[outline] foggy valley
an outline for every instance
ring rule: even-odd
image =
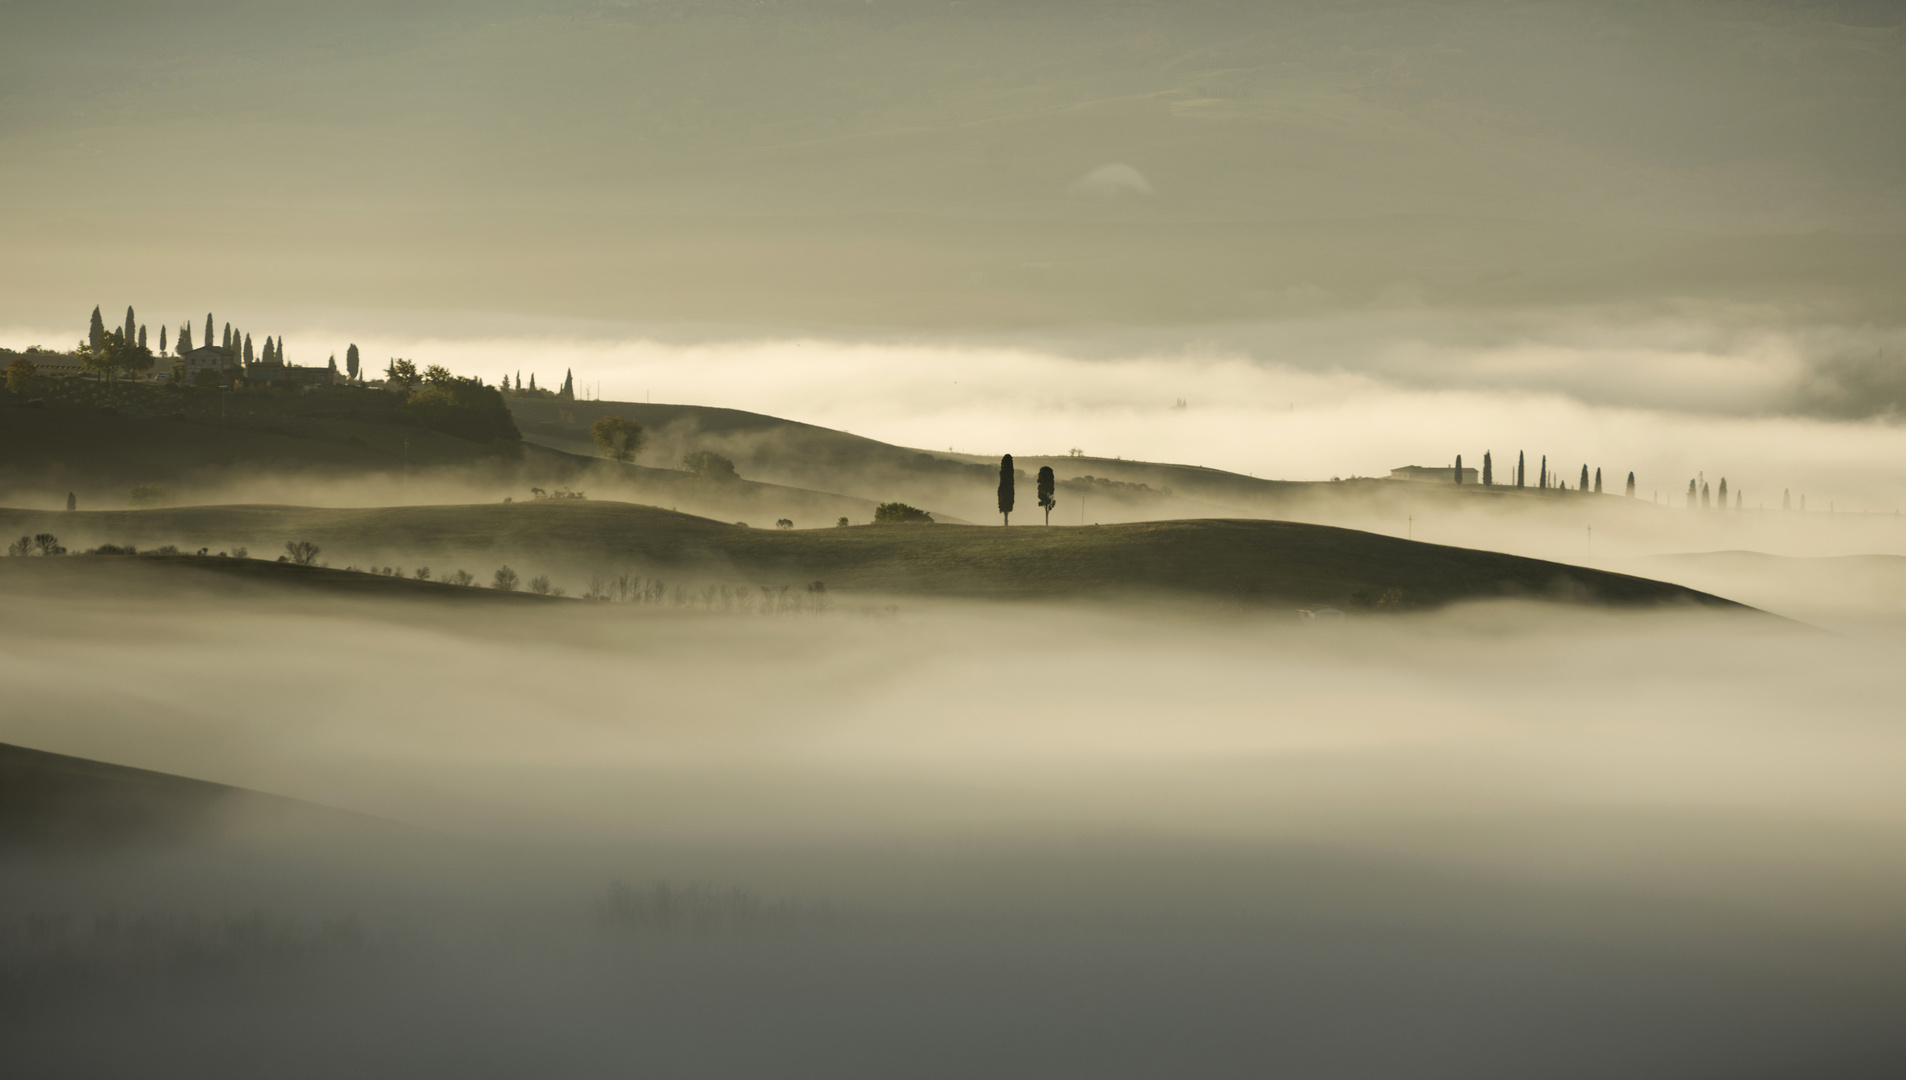
[[[7,1077],[1201,1076],[1860,1080],[1906,1074],[1906,708],[1906,425],[1906,9],[1889,0],[1624,3],[869,0],[445,0],[297,5],[270,0],[16,0],[0,5],[0,1063]]]

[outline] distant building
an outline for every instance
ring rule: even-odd
[[[0,370],[17,357],[22,357],[34,364],[37,378],[103,377],[100,372],[87,369],[84,365],[84,358],[81,354],[44,351],[14,352],[0,349]]]
[[[194,349],[179,358],[185,364],[184,379],[188,385],[194,382],[200,372],[210,370],[221,375],[235,370],[239,365],[233,351],[219,346],[207,345]]]
[[[1456,482],[1456,470],[1452,467],[1435,467],[1408,466],[1390,470],[1390,479],[1417,482],[1452,484]],[[1479,483],[1479,473],[1475,468],[1462,468],[1461,483],[1466,485]]]

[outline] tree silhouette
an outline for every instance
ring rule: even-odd
[[[1519,451],[1515,477],[1515,487],[1522,488],[1526,486],[1526,464],[1524,452]]]
[[[1626,497],[1634,497],[1636,489],[1636,482],[1634,473],[1630,471],[1627,477],[1626,484]]]
[[[208,346],[212,343],[213,337],[214,322],[212,314],[208,312],[206,323],[205,322],[204,343]]]
[[[1584,464],[1581,469],[1577,490],[1582,491],[1588,490],[1589,482],[1588,466]]]
[[[285,547],[287,556],[292,563],[299,566],[313,566],[320,552],[318,545],[308,541],[286,542]]]
[[[6,372],[6,384],[8,392],[21,396],[27,395],[31,390],[37,375],[37,366],[24,356],[16,356],[8,365]]]
[[[1594,491],[1601,494],[1603,489],[1602,482],[1601,468],[1597,467],[1594,478]]]
[[[499,591],[514,592],[518,586],[519,578],[516,572],[505,565],[496,570],[493,576],[492,588]]]
[[[249,334],[244,335],[242,361],[245,367],[251,366],[254,360],[253,343]]]
[[[597,447],[606,457],[619,462],[630,462],[639,454],[646,442],[646,433],[639,423],[619,416],[604,416],[595,420],[591,427],[591,437]]]
[[[1485,451],[1485,455],[1482,468],[1481,479],[1482,486],[1492,486],[1493,482],[1492,459],[1490,451]]]
[[[1000,467],[997,503],[999,511],[1003,517],[1003,524],[1009,525],[1011,513],[1014,507],[1014,473],[1012,456],[1008,454],[1003,456]]]
[[[1049,525],[1051,512],[1056,506],[1056,479],[1051,466],[1042,466],[1037,475],[1036,488],[1039,506],[1045,511],[1045,523]]]
[[[566,369],[565,379],[561,388],[558,394],[559,398],[565,400],[574,400],[573,383],[573,374],[571,370]]]
[[[358,347],[354,343],[347,346],[346,363],[346,371],[350,380],[357,381],[360,369],[360,355]]]
[[[1727,480],[1723,477],[1720,482],[1718,491],[1719,497],[1717,505],[1717,509],[1727,509],[1728,489]]]
[[[168,328],[162,324],[159,350],[162,354],[168,351],[167,340],[167,332]]]
[[[1459,453],[1455,459],[1454,480],[1455,484],[1460,486],[1462,482],[1462,458]]]
[[[1546,455],[1543,455],[1541,459],[1539,478],[1539,490],[1547,490],[1548,484],[1549,475],[1546,469]]]
[[[91,349],[96,352],[104,348],[107,340],[107,335],[99,307],[97,305],[92,313],[89,328],[88,341]]]
[[[133,306],[128,305],[123,331],[124,340],[128,345],[137,340],[136,329],[136,323]]]

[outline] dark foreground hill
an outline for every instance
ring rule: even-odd
[[[378,833],[399,827],[341,810],[215,783],[0,743],[0,848],[55,846],[63,849],[122,846],[126,844],[196,842],[257,828]]]
[[[314,541],[332,564],[469,565],[486,581],[490,568],[507,562],[524,576],[547,573],[572,590],[591,575],[657,573],[679,582],[793,585],[822,581],[830,591],[985,598],[1131,597],[1184,593],[1246,602],[1424,607],[1484,598],[1527,597],[1622,605],[1680,603],[1737,606],[1706,593],[1643,578],[1485,551],[1436,545],[1336,527],[1263,520],[1187,520],[1084,527],[866,526],[804,530],[758,530],[645,506],[585,500],[532,503],[345,509],[268,506],[219,506],[67,513],[0,509],[0,537],[55,531],[70,548],[101,543],[280,550],[287,541]]]

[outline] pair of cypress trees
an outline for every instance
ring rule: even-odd
[[[999,482],[997,494],[997,505],[1003,519],[1003,524],[1009,525],[1011,513],[1015,505],[1015,474],[1012,455],[1008,454],[1002,457],[999,472]],[[1045,511],[1045,522],[1049,525],[1051,512],[1056,506],[1056,479],[1051,466],[1041,466],[1035,482],[1039,508]]]

